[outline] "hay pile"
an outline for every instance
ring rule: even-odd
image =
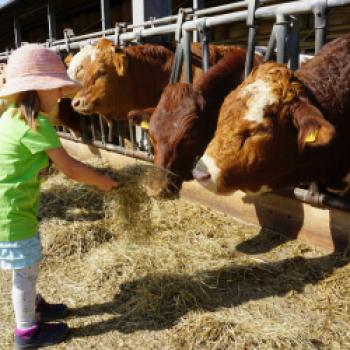
[[[154,199],[148,196],[143,185],[144,175],[150,171],[149,167],[138,163],[115,172],[106,169],[106,165],[95,161],[93,166],[99,166],[124,182],[124,187],[105,195],[92,188],[68,181],[62,174],[53,171],[42,183],[41,227],[45,256],[38,288],[49,300],[65,300],[74,310],[68,322],[73,331],[68,341],[51,349],[143,349],[179,350],[186,349],[238,349],[350,349],[350,280],[347,254],[333,255],[296,241],[290,241],[275,233],[240,224],[227,216],[181,200]],[[2,282],[0,286],[3,339],[0,343],[0,349],[10,349],[12,345],[12,314],[10,300],[10,275],[0,271]],[[239,248],[242,242],[256,250],[255,254],[247,254]]]

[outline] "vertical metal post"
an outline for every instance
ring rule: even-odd
[[[315,32],[315,55],[319,51],[326,41],[326,16],[327,4],[327,0],[319,0],[314,7],[313,10],[315,21],[314,20]]]
[[[200,9],[204,8],[204,1],[202,0],[193,0],[193,9],[194,13],[193,20],[196,20],[197,18],[196,14],[195,16],[195,11],[199,10]],[[194,30],[193,33],[193,42],[199,42],[200,36],[199,38],[199,34],[197,30]]]
[[[276,27],[276,36],[277,56],[277,62],[280,63],[286,63],[286,43],[287,29],[288,23],[285,18],[286,17],[282,14],[278,14],[277,17],[277,21],[275,25]]]
[[[186,80],[188,83],[192,83],[192,62],[191,43],[190,32],[183,29],[182,44],[184,52],[185,73]]]
[[[248,35],[248,43],[246,60],[245,67],[245,77],[247,77],[252,69],[253,65],[254,55],[255,50],[255,46],[256,30],[257,32],[256,26],[252,26],[249,28]]]
[[[48,0],[47,9],[48,30],[49,32],[49,41],[51,47],[52,42],[56,40],[56,22],[55,11],[53,3],[53,0]]]
[[[265,51],[264,61],[268,61],[273,59],[273,55],[276,47],[276,28],[274,24],[270,35],[269,41],[266,52]]]
[[[14,17],[14,32],[15,44],[16,48],[19,48],[21,45],[21,40],[22,42],[21,35],[21,28],[20,23],[17,17]]]
[[[101,0],[100,4],[101,10],[101,17],[102,31],[104,31],[107,29],[111,28],[111,15],[110,0]]]
[[[255,12],[256,8],[258,5],[258,0],[248,0],[248,14],[246,23],[249,28],[248,35],[248,39],[247,52],[245,66],[245,77],[247,77],[251,70],[253,66],[253,63],[255,51],[255,45],[256,35],[257,29],[255,25]]]
[[[122,129],[124,132],[124,126],[121,122],[117,120],[115,123],[116,123],[118,139],[118,144],[122,147],[124,147],[125,146],[124,141],[123,135],[122,133]]]
[[[64,37],[66,44],[66,51],[69,52],[70,52],[70,37],[75,35],[74,34],[73,29],[69,28],[65,28],[63,31]]]
[[[101,141],[104,146],[106,143],[106,139],[104,123],[103,118],[100,114],[98,117],[99,118],[99,122],[101,134]]]
[[[205,18],[199,21],[197,27],[198,29],[198,33],[200,38],[202,51],[202,66],[203,72],[207,72],[209,68],[210,64],[209,57],[209,34],[205,24]]]
[[[286,44],[288,52],[288,65],[291,70],[295,70],[298,69],[299,65],[300,39],[299,41],[299,22],[297,17],[293,16],[291,16],[290,29],[290,31],[287,38],[287,44]]]
[[[94,122],[96,117],[95,116],[90,116],[90,118],[89,116],[90,120],[91,131],[92,139],[93,144],[96,140],[96,135],[95,126]]]
[[[129,132],[130,140],[132,144],[133,149],[134,149],[138,148],[136,146],[135,136],[135,132],[132,120],[129,120]]]
[[[112,143],[113,139],[114,127],[114,121],[110,121],[108,124],[108,132],[107,141],[108,143]]]

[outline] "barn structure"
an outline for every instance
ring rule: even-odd
[[[207,50],[208,42],[243,45],[248,47],[246,72],[250,70],[254,50],[260,47],[268,60],[275,51],[277,62],[288,63],[293,70],[299,63],[299,54],[314,54],[327,41],[350,31],[350,0],[296,0],[292,1],[266,0],[247,0],[235,1],[213,0],[78,0],[74,1],[62,0],[7,0],[0,3],[0,60],[5,62],[11,50],[28,42],[40,42],[60,53],[75,52],[86,43],[92,43],[102,37],[107,37],[122,46],[131,45],[149,41],[175,41],[183,52],[187,80],[191,82],[189,45],[191,41],[202,41],[203,69],[208,69]],[[302,237],[314,243],[327,247],[347,243],[349,239],[350,225],[349,215],[350,203],[344,199],[311,192],[306,189],[291,189],[258,197],[250,197],[240,192],[231,196],[221,197],[205,192],[194,184],[186,184],[181,192],[184,196],[233,215],[243,220],[292,235]],[[77,157],[89,157],[92,147],[86,147],[86,143],[100,149],[101,155],[120,162],[121,154],[152,161],[152,149],[146,131],[137,127],[129,127],[131,144],[126,144],[121,131],[122,125],[116,125],[117,141],[112,140],[111,133],[100,117],[100,128],[99,133],[92,124],[92,132],[86,135],[86,125],[82,124],[82,137],[76,137],[64,129],[58,130],[67,148]]]

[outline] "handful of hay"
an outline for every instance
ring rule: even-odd
[[[68,184],[69,190],[67,191],[68,180],[61,173],[55,174],[53,185],[51,182],[53,178],[47,178],[42,187],[42,203],[39,214],[43,219],[55,217],[61,218],[67,221],[73,221],[84,231],[82,227],[86,221],[90,222],[94,221],[95,230],[107,233],[102,236],[111,237],[122,237],[134,240],[148,240],[160,227],[164,227],[164,217],[162,210],[169,207],[175,209],[175,204],[170,200],[150,196],[146,183],[148,178],[153,176],[162,170],[151,165],[137,163],[131,166],[126,166],[117,170],[112,169],[99,160],[87,163],[122,183],[121,187],[104,193],[90,186],[86,186],[78,183]],[[67,241],[56,236],[59,242]],[[50,191],[44,191],[47,187]],[[51,230],[57,230],[52,226]]]
[[[123,234],[128,233],[129,237],[135,239],[141,239],[151,236],[155,230],[159,215],[157,215],[159,210],[157,203],[159,200],[150,197],[144,185],[144,180],[147,175],[152,170],[152,166],[143,165],[127,166],[115,173],[111,170],[107,171],[123,185],[120,188],[106,193],[104,197],[105,225],[112,232],[119,232]]]

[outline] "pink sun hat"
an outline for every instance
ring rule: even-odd
[[[63,95],[71,94],[75,90],[79,89],[80,85],[75,81],[71,80],[68,76],[64,65],[59,56],[53,51],[38,44],[27,44],[14,51],[9,58],[5,71],[6,82],[0,90],[0,98],[6,98],[21,92],[33,90],[47,90],[59,88],[63,89]]]

